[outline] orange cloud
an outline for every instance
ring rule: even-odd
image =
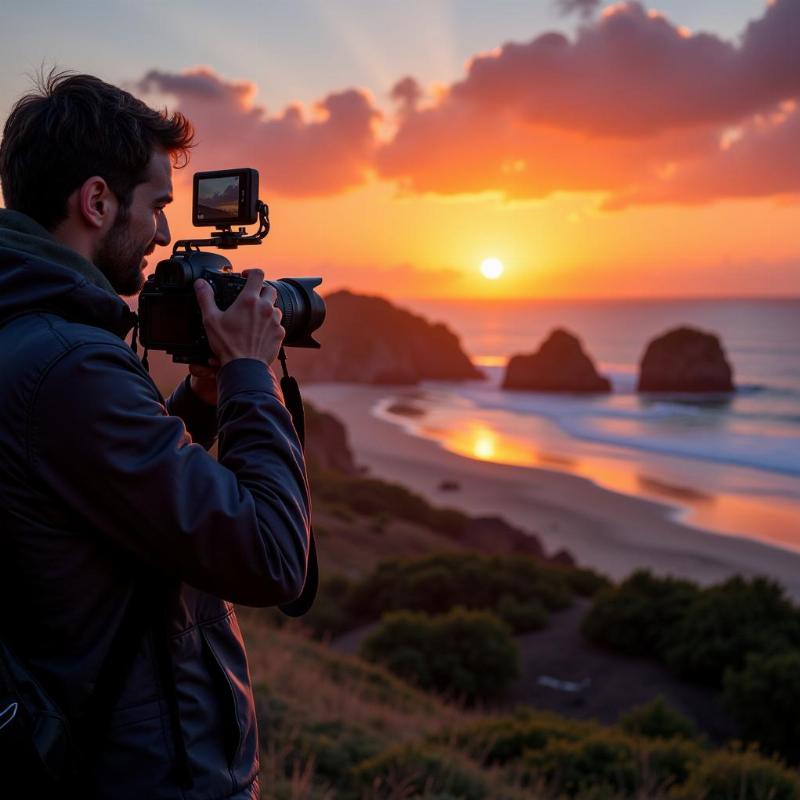
[[[557,191],[593,191],[608,194],[607,209],[642,202],[705,202],[729,196],[755,196],[800,192],[800,171],[789,166],[797,160],[789,145],[791,122],[773,113],[784,102],[800,95],[800,4],[795,0],[774,0],[761,19],[748,25],[738,46],[707,34],[692,35],[635,2],[610,7],[596,22],[582,27],[573,43],[561,34],[548,33],[525,44],[512,44],[473,59],[463,80],[452,85],[436,103],[421,106],[419,89],[407,77],[392,92],[400,104],[396,135],[380,149],[377,158],[380,174],[405,186],[408,190],[441,193],[496,191],[510,197],[543,197]],[[724,150],[720,145],[732,125],[738,127],[737,139]]]
[[[374,127],[381,115],[365,92],[353,89],[332,93],[316,104],[309,115],[299,104],[290,106],[277,116],[270,116],[266,109],[253,103],[257,87],[249,81],[226,81],[208,68],[201,67],[177,74],[152,70],[138,84],[139,91],[146,92],[156,91],[174,96],[180,109],[191,119],[197,130],[200,145],[193,156],[192,166],[196,169],[215,169],[223,165],[244,164],[258,168],[267,191],[288,196],[307,196],[335,194],[362,183],[371,164],[376,141]]]
[[[582,25],[573,41],[555,32],[474,57],[463,78],[428,98],[413,77],[402,78],[390,93],[395,105],[391,137],[379,142],[376,125],[383,116],[365,91],[353,88],[328,95],[309,110],[293,104],[273,116],[255,102],[256,86],[248,81],[227,81],[206,67],[177,74],[150,71],[138,87],[171,95],[197,126],[200,144],[192,164],[196,169],[248,163],[260,169],[266,192],[301,197],[337,194],[364,183],[372,173],[409,191],[452,194],[494,191],[512,198],[541,198],[560,191],[603,193],[607,210],[652,203],[703,203],[726,198],[800,194],[797,139],[800,125],[794,104],[800,97],[800,1],[773,0],[734,44],[711,34],[692,34],[636,2],[619,3]],[[594,0],[562,1],[562,9],[592,12]]]
[[[704,158],[677,165],[672,172],[661,179],[612,197],[605,205],[611,210],[638,204],[666,203],[699,204],[721,198],[746,197],[762,197],[797,194],[800,190],[800,110],[795,106],[787,116],[776,120],[751,120],[736,132],[736,136]]]

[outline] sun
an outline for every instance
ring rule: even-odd
[[[502,263],[499,259],[492,257],[483,260],[480,266],[480,272],[486,279],[494,280],[498,279],[504,272],[504,267]]]

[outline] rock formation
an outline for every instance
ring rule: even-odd
[[[499,555],[518,554],[525,554],[541,560],[547,560],[543,547],[538,537],[513,526],[498,516],[472,517],[464,528],[454,537],[460,544],[480,552]]]
[[[308,463],[322,469],[332,470],[352,475],[359,473],[348,439],[347,430],[336,416],[317,409],[306,401],[305,405],[305,416],[306,438],[305,455]]]
[[[572,334],[562,329],[555,329],[549,336],[536,353],[525,355],[514,355],[508,362],[502,385],[503,389],[555,392],[602,393],[611,391],[610,381],[598,373],[591,359],[583,350],[580,340]]]
[[[732,368],[728,362],[719,340],[715,335],[687,327],[682,327],[670,331],[650,342],[641,360],[637,390],[642,392],[734,392]]]
[[[457,336],[442,324],[431,324],[422,317],[402,309],[379,297],[357,295],[348,291],[340,291],[326,296],[327,314],[325,325],[317,332],[322,350],[303,350],[295,347],[287,351],[289,369],[302,381],[325,381],[373,384],[413,384],[428,379],[456,381],[485,378],[483,374],[475,368],[461,347]]]

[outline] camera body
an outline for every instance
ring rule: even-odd
[[[176,242],[171,258],[160,261],[139,294],[139,339],[146,349],[167,351],[177,363],[206,364],[213,354],[208,343],[193,285],[198,278],[205,279],[212,287],[217,305],[223,311],[232,305],[246,284],[243,274],[233,272],[231,262],[221,254],[203,251],[203,247],[234,249],[243,245],[259,245],[269,231],[268,207],[257,199],[258,173],[251,169],[235,169],[194,174],[193,219],[195,224],[217,227],[209,239]],[[277,296],[275,304],[282,312],[282,325],[286,332],[283,345],[318,349],[319,344],[311,334],[325,322],[325,303],[315,290],[322,278],[306,277],[264,281],[276,289]],[[250,236],[242,226],[234,233],[230,225],[250,224],[258,219],[259,230]]]

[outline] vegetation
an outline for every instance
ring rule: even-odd
[[[663,660],[672,642],[672,632],[679,621],[686,615],[687,609],[699,591],[695,585],[689,582],[672,578],[656,578],[649,571],[641,570],[636,572],[617,586],[609,586],[598,594],[591,610],[584,620],[583,631],[587,638],[593,642],[605,645],[625,655],[654,657]]]
[[[527,709],[503,717],[471,711],[411,688],[383,669],[352,657],[341,656],[295,633],[269,627],[260,613],[243,610],[240,617],[250,656],[261,736],[262,796],[274,800],[387,800],[397,798],[428,800],[553,800],[557,798],[667,800],[800,800],[800,782],[794,772],[752,750],[708,750],[702,743],[684,738],[650,738],[589,722],[578,722]]]
[[[318,602],[307,620],[317,634],[331,636],[385,619],[364,643],[364,654],[375,663],[339,656],[286,630],[262,629],[256,637],[266,655],[251,660],[257,681],[265,798],[424,799],[430,800],[538,798],[692,800],[800,800],[798,775],[768,755],[776,751],[794,763],[800,761],[800,616],[775,582],[736,578],[705,590],[684,579],[660,578],[641,570],[615,588],[593,571],[557,566],[532,556],[477,554],[467,533],[474,520],[459,511],[435,507],[404,487],[355,474],[353,468],[340,473],[327,456],[313,466],[318,541],[326,568]],[[595,598],[583,631],[591,641],[627,655],[657,659],[679,676],[720,692],[752,747],[711,750],[686,719],[659,698],[622,716],[616,726],[608,727],[523,709],[505,716],[479,714],[460,700],[491,702],[514,677],[517,660],[512,634],[532,631],[547,625],[550,614],[571,605],[577,595]],[[411,688],[411,684],[433,690],[435,696]]]
[[[747,741],[760,742],[768,752],[777,752],[796,763],[800,758],[798,714],[800,710],[800,612],[787,598],[778,583],[759,577],[749,581],[737,576],[721,584],[704,589],[686,581],[657,577],[640,570],[618,586],[601,590],[584,622],[583,632],[590,640],[630,655],[645,655],[658,659],[680,677],[717,689],[723,688],[727,706],[741,724]]]
[[[450,537],[455,537],[470,523],[470,517],[462,512],[452,509],[434,507],[419,495],[400,485],[369,477],[349,475],[335,471],[316,470],[311,474],[315,503],[330,507],[345,507],[352,513],[370,517],[384,516],[388,518],[408,521]]]
[[[468,611],[458,608],[444,615],[431,617],[425,614],[404,611],[388,614],[378,629],[371,633],[362,643],[361,654],[368,660],[385,664],[393,673],[408,680],[421,688],[470,702],[492,699],[500,695],[519,674],[519,653],[509,628],[492,614],[480,611]]]
[[[316,606],[306,620],[319,635],[335,635],[379,619],[387,612],[402,610],[425,612],[429,614],[444,614],[459,606],[471,609],[488,611],[505,622],[516,634],[539,629],[546,625],[550,613],[571,606],[575,594],[582,594],[607,581],[590,571],[547,564],[528,556],[486,556],[473,553],[445,553],[416,559],[392,559],[383,561],[363,579],[349,579],[339,574],[323,581]]]
[[[619,723],[621,728],[629,734],[652,738],[662,738],[666,739],[679,738],[694,739],[697,735],[696,728],[690,720],[672,708],[665,702],[664,698],[659,696],[649,703],[635,708],[620,718]]]
[[[793,763],[800,763],[800,653],[796,650],[788,650],[772,654],[749,654],[743,669],[726,671],[724,682],[724,702],[742,725],[745,738],[751,741],[758,741],[766,751],[780,753]]]

